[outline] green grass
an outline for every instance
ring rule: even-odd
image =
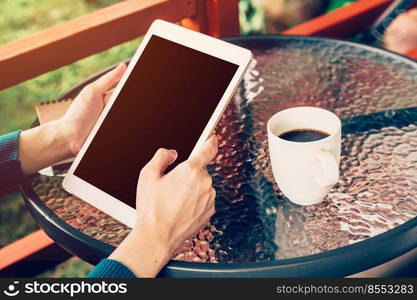
[[[28,233],[32,232],[38,228],[36,223],[26,209],[24,201],[20,193],[14,193],[1,198],[0,199],[0,248],[7,245],[12,241],[19,239],[23,237]]]
[[[61,23],[93,11],[120,1],[121,0],[0,0],[0,44],[21,38],[56,24]]]
[[[60,264],[53,269],[42,273],[36,277],[43,278],[73,278],[86,277],[93,268],[91,264],[85,262],[75,257],[73,257],[68,260]]]

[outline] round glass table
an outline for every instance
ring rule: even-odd
[[[417,62],[384,50],[349,42],[323,38],[296,36],[252,36],[226,39],[254,51],[254,61],[215,130],[220,139],[219,152],[215,160],[208,168],[217,192],[216,213],[209,224],[179,248],[159,276],[199,277],[310,276],[346,276],[384,263],[417,247]],[[276,112],[292,106],[315,106],[331,110],[341,118],[343,123],[341,174],[339,182],[319,205],[301,206],[291,203],[280,191],[273,178],[267,148],[266,122]],[[65,192],[61,186],[62,176],[47,176],[35,174],[23,188],[27,205],[39,224],[56,242],[75,255],[93,264],[109,255],[130,231],[127,227],[78,198]],[[103,70],[60,98],[74,98],[81,88],[108,70]]]

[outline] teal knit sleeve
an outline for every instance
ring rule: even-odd
[[[20,131],[16,131],[14,132],[0,136],[0,192],[4,189],[9,189],[16,185],[20,183],[24,176],[21,167],[20,162],[18,159],[18,151]]]
[[[136,278],[135,274],[131,270],[121,263],[115,260],[109,259],[102,259],[97,266],[86,276],[89,278]]]

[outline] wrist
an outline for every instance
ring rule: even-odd
[[[59,122],[53,121],[21,132],[19,139],[19,150],[18,157],[20,161],[23,172],[28,175],[36,172],[46,167],[68,158],[71,157],[66,139]]]
[[[153,244],[158,245],[159,248],[164,250],[172,255],[176,249],[174,243],[175,243],[173,239],[172,234],[163,228],[168,227],[163,225],[152,218],[148,218],[138,213],[137,217],[136,222],[132,230],[132,233],[137,235],[146,236],[151,240]]]
[[[73,152],[71,148],[71,135],[67,128],[61,119],[53,121],[44,124],[44,126],[47,126],[51,136],[53,138],[54,142],[55,145],[59,145],[61,151],[60,156],[62,156],[62,159],[66,159],[74,156]]]
[[[139,277],[155,277],[168,262],[172,255],[171,248],[165,243],[156,238],[154,232],[148,228],[143,228],[135,226],[131,233],[127,236],[120,246],[113,252],[109,258],[117,260],[125,265]]]
[[[161,258],[165,258],[167,261],[171,258],[175,250],[173,246],[174,246],[169,236],[161,232],[161,228],[157,226],[149,226],[149,224],[143,224],[137,222],[132,230],[131,235],[135,237],[139,240],[146,240],[149,245],[151,245]]]

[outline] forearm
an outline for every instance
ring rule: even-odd
[[[168,262],[171,257],[171,249],[167,246],[155,239],[155,231],[147,230],[140,228],[134,228],[121,244],[108,258],[119,261],[129,268],[137,277],[155,277]]]
[[[21,163],[22,171],[27,175],[32,174],[46,167],[54,164],[60,161],[71,157],[71,152],[69,148],[59,121],[52,121],[31,129],[21,132],[19,142],[19,149],[18,158]]]

